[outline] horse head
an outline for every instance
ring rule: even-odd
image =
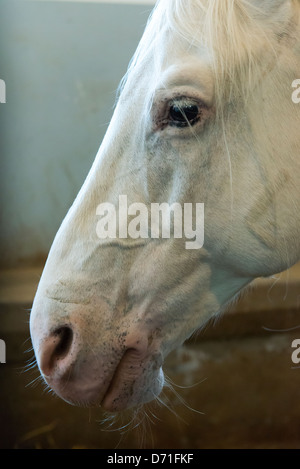
[[[212,316],[221,312],[235,296],[254,279],[284,270],[299,260],[300,246],[299,186],[300,166],[300,106],[292,100],[293,84],[299,78],[300,40],[300,4],[298,0],[257,1],[253,0],[160,0],[154,10],[140,44],[121,85],[119,97],[110,125],[88,176],[60,228],[51,248],[32,308],[30,325],[33,345],[41,375],[60,397],[73,404],[98,405],[109,411],[117,411],[150,401],[159,395],[164,384],[162,365],[169,352],[179,346]]]

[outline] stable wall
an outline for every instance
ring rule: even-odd
[[[2,267],[16,266],[22,263],[32,263],[44,259],[60,224],[83,182],[92,164],[113,112],[117,87],[139,42],[152,7],[147,0],[145,4],[88,2],[0,0],[0,78],[6,83],[6,104],[0,104],[0,192],[1,199],[0,218],[0,260]]]

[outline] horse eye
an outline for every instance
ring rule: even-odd
[[[169,116],[170,120],[169,124],[174,126],[181,127],[188,127],[189,125],[193,125],[200,119],[199,113],[199,109],[197,105],[193,104],[194,105],[183,105],[181,106],[177,105],[173,105],[170,107]]]

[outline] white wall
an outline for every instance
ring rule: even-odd
[[[0,104],[0,172],[1,176],[0,243],[0,257],[2,265],[13,265],[22,260],[32,260],[47,253],[59,225],[81,186],[96,154],[112,114],[116,89],[141,36],[152,6],[92,2],[0,0],[0,40],[1,44],[0,67],[0,78],[6,82],[6,104]]]

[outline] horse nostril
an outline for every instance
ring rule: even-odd
[[[55,337],[57,338],[58,342],[53,352],[53,359],[60,359],[64,358],[67,354],[71,346],[73,339],[73,332],[71,328],[67,326],[65,326],[58,329],[54,332]]]
[[[55,330],[43,343],[41,352],[41,359],[40,366],[41,370],[45,376],[50,376],[54,374],[59,368],[63,368],[63,359],[66,358],[70,351],[73,340],[73,332],[70,326],[64,326]]]

